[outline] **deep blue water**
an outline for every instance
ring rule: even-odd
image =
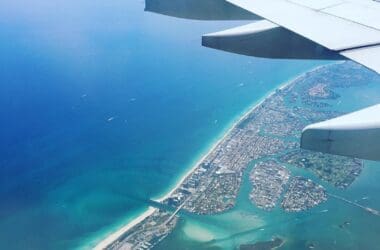
[[[92,241],[129,220],[147,207],[146,199],[158,196],[168,190],[199,155],[247,108],[277,86],[322,62],[265,60],[230,54],[201,47],[200,40],[202,34],[236,26],[243,22],[205,22],[176,19],[145,12],[143,1],[88,1],[41,1],[4,0],[0,2],[0,238],[0,249],[64,249],[77,247]]]

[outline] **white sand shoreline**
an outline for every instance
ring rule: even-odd
[[[115,232],[109,235],[103,240],[96,245],[93,249],[96,250],[101,250],[106,248],[109,246],[125,233],[134,226],[136,225],[152,214],[155,210],[155,208],[149,206],[148,210],[143,213],[121,228]]]
[[[170,197],[176,189],[180,187],[183,182],[206,158],[225,138],[229,135],[231,131],[253,111],[276,93],[277,90],[282,90],[297,80],[312,72],[316,71],[331,64],[323,65],[314,68],[296,77],[291,79],[277,87],[262,98],[245,111],[243,113],[238,120],[232,123],[232,124],[226,132],[223,132],[223,136],[214,143],[211,148],[207,150],[207,151],[185,174],[169,192],[163,196],[157,199],[154,199],[155,201],[160,202]],[[110,245],[130,229],[142,221],[154,212],[155,208],[150,207],[148,210],[115,232],[109,235],[92,249],[99,250],[104,249]]]

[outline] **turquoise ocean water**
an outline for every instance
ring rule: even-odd
[[[207,149],[242,113],[276,87],[303,72],[325,62],[273,60],[259,59],[230,54],[201,47],[200,35],[243,24],[240,22],[204,22],[177,19],[144,12],[144,3],[140,1],[88,1],[19,1],[0,1],[0,141],[0,249],[55,249],[88,248],[147,208],[147,200],[161,195],[168,191],[176,182]],[[247,202],[242,194],[238,207],[230,213],[213,218],[196,218],[184,221],[167,242],[168,246],[180,241],[185,246],[199,245],[208,240],[217,238],[225,246],[233,246],[231,233],[249,230],[266,221],[258,217],[250,217],[242,224],[240,210]],[[362,182],[358,182],[358,196],[366,177],[373,181],[372,172],[377,168],[367,168]],[[248,238],[252,239],[252,234],[242,234]],[[235,224],[229,222],[236,217]],[[379,191],[373,183],[373,190]]]

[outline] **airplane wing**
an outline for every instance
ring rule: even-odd
[[[349,114],[326,121],[310,125],[305,128],[302,134],[301,143],[301,147],[306,149],[340,155],[346,155],[376,161],[380,161],[379,147],[380,123],[380,105],[377,105]]]
[[[229,2],[265,19],[274,24],[324,47],[327,49],[359,63],[379,73],[380,73],[380,3],[372,0],[226,0]]]

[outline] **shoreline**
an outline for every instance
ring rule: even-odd
[[[189,170],[185,171],[185,173],[176,183],[166,194],[159,198],[151,198],[155,201],[160,202],[170,197],[181,185],[185,179],[193,173],[193,172],[207,157],[230,133],[241,122],[246,118],[258,107],[263,104],[266,100],[270,98],[279,90],[283,90],[290,85],[307,74],[311,73],[330,65],[330,64],[324,64],[313,68],[281,84],[271,91],[270,91],[263,97],[257,101],[241,113],[236,120],[229,125],[227,130],[222,132],[222,136],[213,143],[211,147],[207,149],[206,153],[202,154],[199,160],[196,161]],[[115,232],[112,233],[99,242],[93,249],[97,250],[101,250],[106,248],[109,246],[130,229],[142,221],[147,217],[151,215],[157,208],[149,207],[149,209]]]
[[[240,118],[238,119],[229,126],[228,127],[227,131],[223,132],[223,136],[221,137],[214,143],[212,145],[207,151],[204,155],[203,153],[201,157],[188,171],[186,171],[184,175],[180,180],[176,182],[177,184],[167,193],[161,197],[160,198],[152,199],[158,202],[162,202],[164,200],[168,198],[174,193],[176,189],[180,187],[184,180],[193,173],[193,172],[207,157],[212,151],[216,149],[219,144],[227,137],[238,124],[242,121],[255,109],[263,103],[266,99],[271,97],[274,93],[275,95],[276,90],[281,89],[278,87],[274,90],[273,90],[267,94],[255,104],[240,116]]]
[[[151,215],[155,210],[157,208],[149,207],[148,210],[141,214],[130,222],[116,231],[107,236],[107,237],[98,243],[96,245],[93,249],[96,250],[102,250],[108,247],[109,246],[130,229],[142,221],[147,217]]]
[[[211,153],[230,133],[237,125],[250,115],[253,111],[276,93],[276,91],[284,89],[299,79],[303,77],[307,74],[311,73],[331,64],[325,64],[312,68],[312,69],[286,81],[285,83],[281,84],[274,89],[270,91],[263,97],[251,105],[239,115],[237,117],[234,122],[230,125],[228,125],[228,129],[222,132],[222,136],[213,143],[211,147],[208,148],[206,153],[202,154],[199,160],[196,161],[189,170],[185,171],[185,173],[177,182],[176,180],[176,185],[172,188],[165,194],[159,198],[153,198],[154,201],[161,202],[166,199],[170,197],[174,192],[183,182],[207,157]]]

